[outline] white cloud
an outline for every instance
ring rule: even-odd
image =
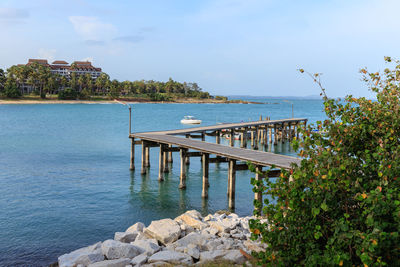
[[[56,52],[56,49],[48,49],[40,48],[38,52],[38,57],[42,59],[47,59],[50,63],[54,61]]]
[[[100,21],[97,17],[79,16],[70,16],[69,19],[73,25],[76,32],[85,40],[98,41],[107,39],[111,39],[115,35],[116,31],[115,27],[109,23],[104,23]]]
[[[80,60],[81,61],[88,61],[92,63],[93,63],[94,59],[93,61],[93,57],[87,57]]]

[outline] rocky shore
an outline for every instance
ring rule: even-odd
[[[142,223],[138,222],[130,227],[124,232],[116,232],[113,240],[106,240],[58,257],[58,266],[63,267],[107,267],[146,266],[185,266],[194,265],[201,266],[222,261],[228,265],[250,264],[248,261],[250,252],[263,250],[263,244],[250,240],[249,220],[254,217],[240,217],[233,213],[229,214],[218,212],[213,215],[210,214],[203,218],[197,210],[190,210],[174,219],[165,219],[153,221],[147,227]]]

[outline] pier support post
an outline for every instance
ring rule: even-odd
[[[204,141],[205,141],[205,134],[203,131],[201,134],[201,140]]]
[[[233,147],[234,145],[234,131],[233,127],[230,131],[230,146]]]
[[[236,172],[235,168],[236,166],[236,160],[232,159],[230,159],[229,162],[229,166],[228,185],[228,203],[229,209],[234,209],[235,207],[235,190]]]
[[[135,161],[134,163],[135,159],[135,142],[134,138],[131,138],[131,145],[130,162],[130,170],[135,170]]]
[[[247,148],[248,131],[248,129],[246,128],[244,128],[244,131],[243,136],[244,134],[243,143],[243,147],[246,148]]]
[[[240,135],[240,147],[242,148],[246,147],[244,145],[245,136],[245,133],[243,129],[242,130],[242,131]]]
[[[264,138],[264,145],[267,146],[268,142],[268,124],[265,129]]]
[[[262,192],[255,192],[254,198],[255,202],[257,202],[262,206],[259,206],[255,208],[257,215],[261,215],[262,208],[263,204],[262,197]],[[261,170],[262,172],[262,167],[257,165],[256,168],[255,179],[258,183],[262,183]],[[262,187],[262,184],[259,186],[257,186],[257,190],[258,189]]]
[[[292,138],[292,131],[291,122],[289,122],[288,127],[288,133],[289,137],[288,135],[288,141],[291,142]]]
[[[202,198],[208,198],[209,177],[209,154],[207,153],[203,153],[202,158],[203,179],[202,184]]]
[[[168,154],[168,163],[173,163],[173,156],[172,151],[169,151]],[[169,148],[172,148],[172,145],[169,145]]]
[[[272,142],[272,128],[269,127],[268,129],[269,133],[268,136],[270,145]]]
[[[168,161],[168,156],[169,152],[165,151],[162,153],[164,153],[163,158],[163,172],[165,173],[169,172]]]
[[[190,157],[186,156],[185,159],[185,164],[188,165],[190,164]],[[185,137],[189,139],[190,138],[190,134],[186,134]]]
[[[274,145],[277,145],[278,137],[277,125],[275,123],[274,125]]]
[[[255,128],[255,132],[256,136],[255,137],[253,149],[258,150],[258,146],[259,136],[258,137],[259,130],[257,126]]]
[[[150,146],[146,145],[145,150],[145,165],[146,167],[150,167]]]
[[[251,130],[251,147],[254,148],[254,132],[255,131]]]
[[[160,144],[159,159],[159,170],[158,181],[160,181],[160,182],[164,180],[164,170],[163,166],[164,162],[164,145],[162,144]]]
[[[216,144],[220,144],[220,131],[216,131]]]
[[[260,144],[264,144],[264,129],[261,129],[260,132]]]
[[[147,145],[146,147],[146,142],[144,141],[142,141],[142,153],[141,170],[141,174],[146,174],[146,149]]]
[[[186,161],[185,163],[187,149],[181,148],[180,151],[180,161],[181,165],[180,174],[180,180],[179,189],[183,189],[186,188]]]

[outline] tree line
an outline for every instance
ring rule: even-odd
[[[49,95],[58,95],[58,99],[86,99],[96,96],[115,98],[122,97],[139,97],[157,101],[167,101],[176,98],[197,98],[206,99],[213,98],[209,93],[202,90],[196,82],[191,83],[174,81],[171,77],[167,82],[148,80],[126,81],[121,82],[115,79],[111,80],[109,75],[105,73],[101,73],[96,79],[92,79],[91,75],[88,73],[81,75],[72,72],[69,79],[67,77],[57,74],[51,72],[49,67],[36,63],[26,65],[13,65],[5,71],[0,68],[0,95],[7,98],[18,98],[28,94],[26,89],[28,85],[32,90],[32,94],[39,95],[42,99]]]

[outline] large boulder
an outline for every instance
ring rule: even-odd
[[[158,244],[157,240],[153,239],[148,239],[144,240],[136,240],[133,242],[130,243],[142,249],[146,255],[151,255],[159,251],[160,250],[160,246]]]
[[[208,223],[211,228],[217,229],[219,233],[228,233],[236,227],[240,223],[238,219],[222,218],[224,219],[217,218],[219,219],[208,221]]]
[[[138,234],[138,232],[129,232],[131,233],[125,232],[116,232],[114,236],[114,240],[122,242],[127,243],[133,242],[136,238]]]
[[[107,260],[103,261],[94,263],[87,266],[90,267],[125,267],[126,265],[130,265],[131,259],[127,258],[121,258],[123,259]]]
[[[210,239],[210,235],[204,235],[194,232],[193,232],[182,238],[173,243],[173,247],[186,247],[190,244],[199,245],[197,246],[202,247],[206,245],[206,244]]]
[[[202,222],[201,217],[197,216],[200,214],[194,213],[193,211],[189,211],[175,218],[175,221],[184,223],[196,229],[202,230],[203,229],[209,226],[207,225],[209,224]]]
[[[133,258],[145,251],[136,246],[129,244],[113,240],[105,240],[101,246],[101,248],[103,255],[107,257],[107,259],[112,259],[129,258]]]
[[[146,254],[142,254],[138,256],[137,256],[131,260],[131,264],[134,266],[140,266],[147,262],[148,256]]]
[[[246,260],[246,259],[242,253],[241,254],[240,250],[230,250],[222,259],[230,261],[236,264],[243,264]]]
[[[153,255],[148,259],[148,263],[160,262],[166,262],[172,264],[178,265],[179,264],[189,265],[193,264],[193,262],[192,257],[186,254],[178,252],[171,251],[165,250],[167,251],[162,251],[157,253]]]
[[[99,242],[91,246],[82,248],[74,251],[70,253],[66,254],[63,255],[58,258],[58,263],[60,267],[72,267],[76,266],[80,264],[86,266],[92,263],[93,263],[105,260],[101,250],[101,242]]]
[[[143,231],[145,227],[145,225],[143,223],[139,222],[131,226],[124,232],[129,233],[143,232]]]
[[[149,235],[164,244],[166,244],[171,243],[175,241],[180,237],[181,231],[179,224],[175,221],[171,219],[163,219],[161,220],[153,221],[144,231],[145,234]]]
[[[216,250],[212,251],[205,251],[200,253],[200,261],[203,262],[214,261],[223,258],[227,253],[227,251],[225,250]]]

